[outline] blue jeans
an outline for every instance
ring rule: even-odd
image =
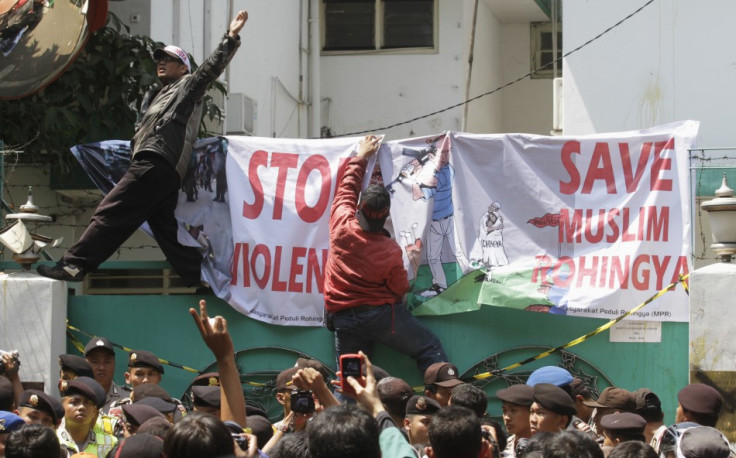
[[[418,369],[423,373],[432,363],[449,361],[439,339],[401,304],[395,305],[363,306],[338,312],[334,315],[335,343],[339,370],[339,356],[343,354],[363,352],[371,359],[375,342],[379,342],[400,353],[408,355],[416,361]]]

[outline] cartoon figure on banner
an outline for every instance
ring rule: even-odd
[[[503,218],[500,214],[501,203],[493,201],[481,217],[478,238],[481,246],[482,254],[480,262],[487,270],[487,274],[486,281],[491,281],[493,267],[503,266],[509,263],[503,244]]]
[[[423,154],[402,168],[399,182],[410,181],[412,185],[412,196],[414,200],[432,200],[432,218],[427,239],[427,259],[432,275],[432,285],[426,290],[420,293],[421,297],[428,298],[435,297],[446,289],[448,285],[441,257],[443,247],[446,242],[462,271],[468,270],[468,262],[458,241],[455,240],[454,216],[454,208],[452,200],[452,193],[455,170],[450,163],[451,144],[450,135],[443,135],[429,141],[433,144],[441,139],[439,147],[430,147],[419,152]]]
[[[416,236],[415,230],[419,224],[415,222],[411,227],[411,231],[401,231],[400,235],[404,243],[405,250],[411,266],[412,266],[412,278],[417,278],[419,263],[421,259],[422,240]]]

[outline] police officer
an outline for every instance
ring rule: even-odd
[[[606,458],[614,448],[621,443],[628,441],[634,441],[645,442],[644,432],[646,425],[646,420],[639,415],[628,412],[620,412],[606,415],[602,417],[600,423],[604,440],[602,449]]]
[[[107,413],[111,404],[126,397],[126,395],[120,386],[114,382],[115,364],[115,350],[110,340],[104,337],[93,337],[87,344],[84,351],[85,358],[92,368],[94,373],[94,377],[101,385],[106,392],[106,401],[102,412]]]
[[[571,431],[580,431],[585,433],[596,439],[596,432],[588,425],[587,421],[579,417],[580,410],[578,407],[577,393],[582,391],[583,386],[582,380],[574,378],[570,372],[563,368],[558,366],[544,366],[531,373],[526,384],[532,387],[539,383],[547,383],[552,384],[564,390],[571,398],[576,406],[576,411],[567,429]],[[590,414],[587,412],[583,412],[584,416]],[[576,391],[574,394],[573,389]]]
[[[552,384],[544,383],[539,383],[534,385],[533,390],[533,402],[530,408],[530,428],[533,435],[539,432],[548,432],[555,433],[563,431],[569,426],[576,411],[574,403],[568,394],[560,388]]]
[[[532,435],[529,422],[530,411],[530,407],[534,401],[533,396],[534,387],[524,384],[516,384],[504,389],[496,391],[496,396],[502,401],[502,417],[507,430],[510,435],[507,440],[507,444],[504,453],[509,456],[514,456],[517,445],[521,443],[523,439],[529,439]]]
[[[80,356],[68,354],[61,354],[58,358],[60,369],[60,380],[72,380],[80,376],[93,378],[94,374],[92,368],[86,360]]]
[[[61,420],[64,416],[64,409],[61,403],[56,399],[39,390],[30,389],[23,392],[21,396],[18,408],[15,412],[18,415],[28,424],[38,424],[49,427],[56,430],[60,424]]]
[[[99,409],[105,404],[105,392],[101,385],[92,378],[88,377],[78,377],[72,380],[62,380],[59,387],[65,414],[57,433],[61,446],[71,454],[83,452],[91,453],[97,456],[105,456],[114,446],[117,442],[117,438],[110,432],[105,431],[102,425],[97,424]]]

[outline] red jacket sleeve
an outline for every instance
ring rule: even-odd
[[[346,166],[346,169],[341,181],[338,185],[334,199],[332,204],[330,220],[330,230],[337,226],[344,224],[347,219],[354,217],[357,209],[358,198],[361,188],[367,165],[367,160],[355,157],[349,160]]]

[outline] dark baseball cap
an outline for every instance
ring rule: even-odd
[[[93,337],[87,344],[85,347],[84,352],[85,357],[89,355],[93,351],[98,349],[102,349],[110,353],[114,356],[115,354],[114,347],[112,343],[107,338],[103,337]]]
[[[622,388],[608,386],[604,389],[597,401],[584,401],[583,404],[589,407],[604,408],[611,408],[632,413],[636,408],[636,404],[634,396],[631,392]]]
[[[658,396],[648,388],[641,388],[634,391],[633,393],[635,400],[636,406],[635,413],[648,412],[657,412],[661,411],[661,402]]]
[[[382,185],[376,184],[370,186],[362,191],[358,207],[357,218],[360,226],[363,230],[371,232],[379,232],[381,231],[390,212],[390,195],[387,189]]]
[[[444,387],[454,387],[463,383],[465,383],[458,378],[459,373],[456,366],[448,362],[441,362],[430,365],[426,370],[424,376],[424,384],[429,385],[433,384]]]
[[[409,399],[406,408],[406,415],[432,415],[438,412],[442,406],[436,401],[426,396],[416,395]]]
[[[164,373],[164,369],[157,356],[151,352],[143,350],[138,350],[136,351],[131,351],[129,354],[129,358],[128,367],[150,367],[158,371],[162,374]]]
[[[287,388],[288,384],[292,381],[292,378],[296,373],[299,369],[298,367],[291,367],[284,370],[279,373],[276,379],[276,388],[275,386],[276,392]]]

